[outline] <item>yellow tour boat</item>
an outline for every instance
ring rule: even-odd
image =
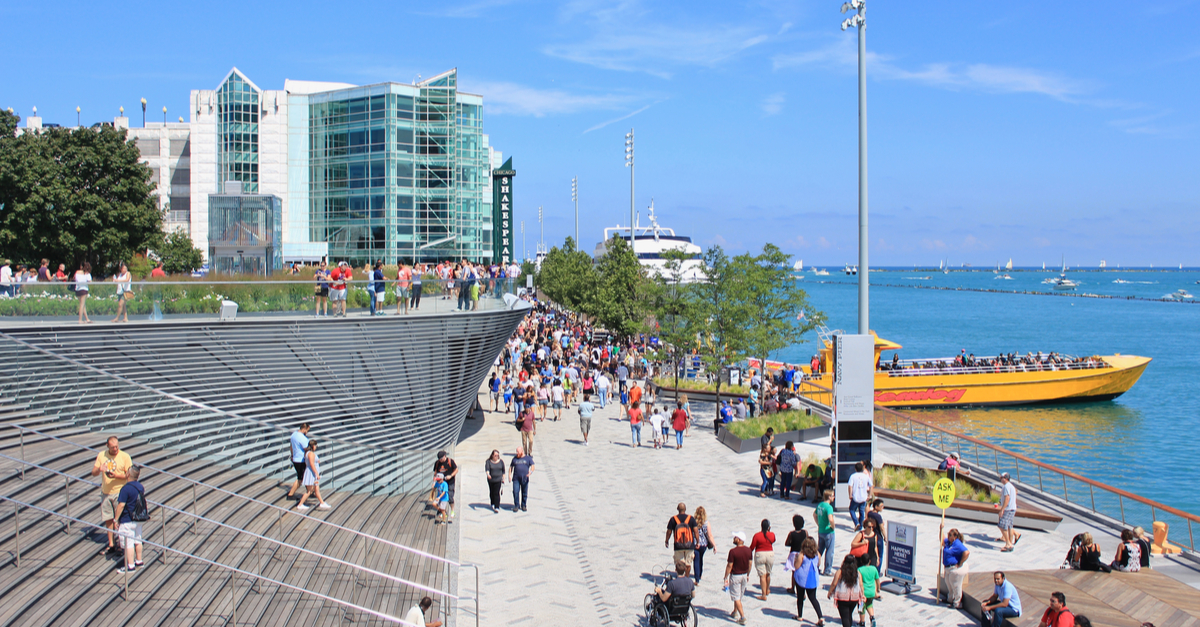
[[[1074,357],[1055,353],[977,357],[965,354],[952,358],[917,360],[882,359],[883,352],[901,349],[901,345],[878,337],[875,332],[875,403],[889,407],[988,406],[1102,401],[1115,398],[1128,391],[1138,380],[1152,358],[1126,355]],[[815,377],[808,365],[803,368],[809,381],[832,388],[833,357],[831,339],[826,331],[821,334],[820,366]]]

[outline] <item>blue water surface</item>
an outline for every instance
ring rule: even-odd
[[[1193,513],[1200,513],[1200,492],[1191,488],[1191,457],[1198,449],[1196,438],[1200,436],[1200,416],[1194,396],[1200,389],[1200,304],[887,287],[879,284],[938,284],[965,288],[1051,291],[1040,282],[1051,273],[1014,271],[1012,280],[994,280],[992,272],[954,272],[948,275],[896,271],[872,273],[870,325],[880,336],[903,345],[901,359],[952,358],[963,349],[978,356],[1043,351],[1079,355],[1133,354],[1154,358],[1141,379],[1126,395],[1109,402],[1005,408],[909,411],[913,415],[1100,481]],[[1158,298],[1180,288],[1200,293],[1200,271],[1068,273],[1093,292]],[[829,327],[857,331],[857,291],[856,278],[833,274],[828,277],[804,277],[811,306],[826,313]],[[791,347],[771,357],[805,364],[817,348],[815,332],[805,344]],[[933,276],[930,280],[903,279],[912,276]],[[1118,278],[1132,283],[1113,283]],[[815,280],[839,282],[819,284]]]

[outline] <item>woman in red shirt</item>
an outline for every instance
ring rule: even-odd
[[[773,544],[777,538],[770,530],[770,521],[764,518],[761,523],[761,531],[753,536],[750,546],[754,553],[754,562],[756,571],[760,578],[761,595],[757,599],[766,600],[770,592],[771,571],[774,561]]]
[[[631,404],[628,414],[631,428],[632,442],[631,446],[636,447],[640,447],[642,416],[642,411],[637,402]]]

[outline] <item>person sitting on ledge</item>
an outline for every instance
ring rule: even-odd
[[[1095,543],[1093,537],[1090,533],[1086,532],[1082,534],[1082,539],[1077,549],[1074,561],[1078,564],[1078,569],[1084,571],[1111,572],[1111,568],[1106,564],[1102,562],[1101,555],[1101,550],[1098,544]]]

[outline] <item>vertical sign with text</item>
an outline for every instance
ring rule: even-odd
[[[512,262],[515,239],[513,213],[513,180],[516,173],[512,165],[512,157],[505,161],[501,168],[492,171],[493,197],[493,262],[505,266]]]
[[[833,443],[834,447],[836,477],[835,508],[849,507],[849,496],[846,488],[856,462],[870,462],[874,456],[874,373],[875,369],[874,336],[868,335],[835,335],[833,339],[834,369]]]

